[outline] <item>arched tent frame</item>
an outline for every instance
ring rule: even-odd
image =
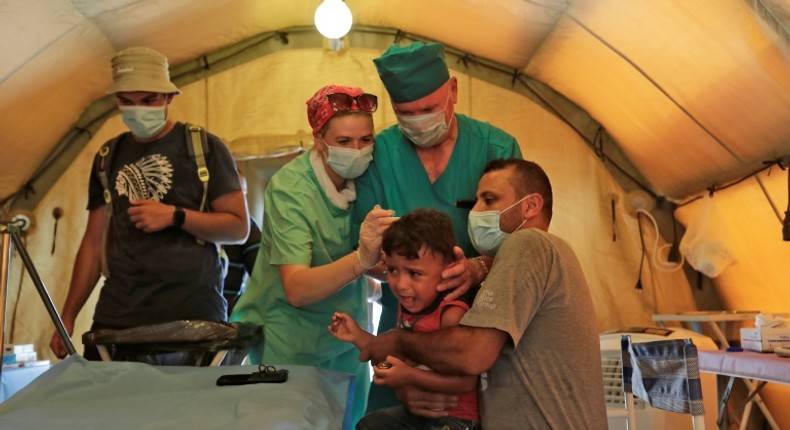
[[[583,138],[603,161],[608,161],[607,166],[625,189],[639,187],[655,195],[645,180],[627,159],[604,129],[583,110],[549,87],[515,69],[509,69],[504,65],[480,58],[448,46],[446,52],[448,64],[470,76],[477,78],[526,97],[563,120]],[[270,54],[286,50],[327,47],[328,41],[316,33],[313,27],[293,27],[261,34],[211,53],[196,58],[171,68],[171,80],[179,87],[188,85]],[[106,96],[90,105],[28,181],[17,193],[7,197],[3,203],[30,210],[34,208],[51,186],[109,117],[117,113],[114,97]],[[396,29],[355,27],[341,42],[355,48],[385,50],[391,43],[408,43],[412,41],[429,41],[429,39],[405,33]]]
[[[115,0],[100,3],[82,0],[45,3],[82,12],[73,29],[53,28],[64,33],[63,39],[41,40],[40,50],[16,72],[0,66],[0,90],[23,88],[36,91],[11,91],[11,103],[20,97],[38,100],[42,109],[6,113],[0,122],[21,122],[36,132],[50,121],[33,120],[33,113],[44,118],[57,109],[47,105],[46,91],[68,82],[40,80],[41,74],[27,74],[39,64],[62,65],[43,54],[71,39],[104,37],[62,68],[72,67],[89,57],[109,60],[110,50],[148,41],[174,59],[173,77],[186,91],[174,108],[180,118],[218,128],[219,101],[211,98],[222,73],[255,62],[318,55],[334,66],[341,56],[371,59],[364,51],[380,51],[396,37],[391,27],[404,28],[403,36],[440,40],[451,48],[450,65],[463,76],[459,109],[518,134],[526,156],[545,164],[561,193],[579,200],[560,202],[554,231],[571,240],[584,262],[604,329],[647,322],[651,311],[670,312],[693,309],[688,290],[696,295],[699,308],[782,310],[790,308],[790,292],[785,286],[790,249],[781,240],[779,219],[787,194],[786,171],[762,166],[790,153],[788,46],[790,3],[778,0],[676,2],[667,0],[653,2],[521,0],[438,0],[430,4],[444,14],[452,8],[461,21],[433,22],[436,16],[420,17],[425,3],[415,0],[388,2],[347,0],[368,27],[357,27],[348,38],[349,51],[322,51],[323,42],[303,19],[284,14],[262,14],[263,18],[242,17],[287,3],[228,0],[204,3],[175,0],[164,5],[149,1]],[[4,201],[17,209],[34,208],[40,225],[26,238],[57,301],[65,295],[74,250],[64,253],[64,242],[77,246],[83,226],[84,186],[92,152],[99,143],[121,129],[110,98],[93,103],[77,121],[76,116],[88,104],[67,104],[75,114],[75,125],[54,149],[33,153],[37,168],[0,180],[5,200],[12,181],[18,197]],[[658,214],[664,237],[671,238],[671,204],[687,202],[712,190],[724,216],[718,222],[732,231],[727,239],[738,261],[714,281],[722,301],[698,293],[685,279],[666,279],[664,274],[646,272],[642,294],[633,291],[640,247],[635,221],[622,208],[623,192],[635,186],[631,176],[657,196],[667,196]],[[170,45],[166,27],[192,23],[199,10],[227,18],[221,7],[242,10],[230,16],[235,25],[258,28],[259,35],[233,45],[237,55],[220,40],[189,47]],[[12,293],[15,339],[35,339],[39,351],[47,352],[49,328],[26,328],[28,309],[41,309],[29,296],[29,284]],[[44,133],[27,137],[9,133],[19,165],[30,162],[28,151]],[[524,130],[539,132],[554,126],[557,141],[552,149],[538,147]],[[687,226],[700,211],[701,199],[675,209],[676,219]],[[50,254],[54,221],[49,216],[55,206],[67,207],[58,233],[56,254]],[[87,87],[104,90],[106,69],[86,72]],[[303,134],[290,129],[262,140],[277,143]],[[618,241],[611,245],[611,199],[615,199]],[[512,105],[497,113],[491,98],[505,94]],[[376,121],[379,127],[393,124],[391,113],[384,109]],[[662,295],[682,294],[681,303],[663,306]],[[567,154],[564,163],[547,162],[551,151]],[[62,116],[50,128],[60,134],[67,128]],[[310,12],[314,5],[288,4],[286,8]],[[376,86],[376,77],[367,63],[370,79],[359,82]],[[13,42],[14,24],[0,32]],[[645,222],[645,243],[651,243],[650,228]],[[732,188],[721,188],[742,178],[748,178]],[[175,10],[183,10],[183,18],[171,18]],[[259,118],[270,113],[255,111],[249,115]],[[32,2],[29,9],[42,8],[44,3]],[[72,187],[71,201],[61,201]],[[640,27],[660,28],[643,34]],[[703,293],[712,293],[706,278]],[[634,94],[617,92],[619,85]],[[83,327],[91,315],[81,316]],[[207,33],[218,35],[215,25]],[[683,72],[673,74],[680,63]],[[287,33],[288,45],[280,37]]]

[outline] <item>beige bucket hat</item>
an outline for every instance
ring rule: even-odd
[[[153,49],[145,47],[132,47],[117,52],[111,61],[113,82],[107,93],[143,91],[161,93],[180,93],[180,91],[170,80],[167,57]]]

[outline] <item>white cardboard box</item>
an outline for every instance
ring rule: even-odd
[[[3,353],[13,353],[17,354],[29,352],[34,352],[35,350],[33,344],[5,344],[3,348]]]
[[[756,327],[754,328],[741,328],[741,344],[742,348],[760,352],[772,352],[777,347],[790,347],[790,327],[778,327],[772,328]]]

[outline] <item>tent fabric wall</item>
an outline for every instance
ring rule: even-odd
[[[228,49],[255,52],[217,66],[222,72],[199,70],[188,75],[172,111],[178,118],[206,125],[241,154],[256,155],[282,145],[310,144],[304,116],[304,100],[320,86],[334,79],[384,94],[370,61],[394,37],[392,28],[446,44],[460,79],[461,97],[457,109],[496,124],[517,136],[526,156],[539,162],[548,170],[558,194],[552,231],[569,240],[579,254],[592,289],[601,329],[650,323],[650,314],[696,309],[693,298],[704,308],[790,311],[787,283],[788,242],[781,242],[781,219],[787,206],[787,171],[763,172],[727,189],[719,189],[790,153],[790,0],[752,0],[623,2],[618,0],[346,0],[355,15],[354,30],[345,41],[351,48],[338,52],[319,49],[320,36],[308,36],[317,0],[310,2],[239,0],[52,0],[38,1],[10,0],[0,8],[0,126],[3,131],[0,161],[0,202],[17,192],[24,204],[25,186],[42,169],[54,186],[35,186],[37,228],[25,238],[40,272],[58,305],[63,301],[85,220],[85,189],[91,157],[101,143],[124,129],[116,115],[99,127],[111,99],[103,98],[110,81],[109,60],[116,49],[145,44],[166,53],[175,72],[200,65],[204,57]],[[636,219],[622,205],[627,191],[642,186],[659,199],[657,216],[665,238],[673,202],[681,205],[674,213],[681,224],[689,225],[702,202],[685,203],[715,187],[714,197],[728,231],[725,239],[738,261],[697,291],[680,272],[664,273],[645,263],[641,293],[635,290],[641,252]],[[15,341],[34,341],[39,351],[47,354],[51,325],[17,259],[13,265],[8,317]],[[482,77],[478,62],[465,68],[463,58],[493,63],[502,70]],[[55,253],[50,255],[56,205],[66,210],[58,226]],[[388,107],[375,114],[378,129],[395,122]],[[95,294],[78,321],[77,333],[88,327]],[[652,225],[641,219],[646,244],[653,244]],[[278,31],[300,28],[282,47]],[[617,202],[614,227],[618,239],[612,242],[611,199]],[[62,175],[47,165],[69,164]],[[595,154],[590,145],[603,147],[605,154]],[[13,206],[0,209],[0,219]],[[57,144],[75,138],[69,147]]]
[[[720,231],[726,232],[727,236],[714,238],[727,246],[734,255],[736,262],[716,278],[716,290],[726,309],[756,309],[766,312],[787,312],[790,295],[787,264],[790,260],[790,246],[781,240],[781,227],[770,201],[780,208],[787,207],[787,172],[776,168],[769,172],[764,172],[736,186],[715,192],[712,198],[718,207],[720,218],[711,220]],[[703,203],[701,199],[679,208],[676,213],[679,221],[686,225],[693,219]]]
[[[788,59],[787,1],[772,0],[701,2],[666,0],[655,2],[622,2],[615,0],[503,0],[423,1],[348,0],[355,15],[355,25],[394,28],[442,42],[473,57],[496,62],[548,85],[590,114],[609,133],[646,178],[656,194],[681,202],[713,184],[720,185],[755,171],[763,161],[790,153],[790,143],[783,137],[790,133],[790,124],[784,120],[790,112],[790,69]],[[0,67],[0,125],[10,142],[23,143],[14,162],[0,159],[0,170],[10,173],[0,178],[0,199],[20,189],[81,111],[102,96],[110,77],[102,72],[115,49],[140,43],[163,51],[175,66],[262,33],[311,24],[313,5],[308,2],[229,0],[208,2],[141,0],[78,1],[50,0],[35,3],[14,0],[0,12],[3,25],[0,47],[9,54]],[[32,25],[37,29],[35,37],[19,38]]]
[[[790,285],[788,265],[790,261],[790,243],[781,241],[781,227],[776,210],[786,208],[788,203],[787,176],[790,172],[774,168],[732,187],[714,192],[712,198],[721,217],[709,220],[720,231],[727,232],[726,236],[714,238],[727,246],[734,255],[736,261],[715,279],[715,291],[722,301],[724,309],[747,310],[758,310],[769,313],[785,313],[790,309]],[[768,383],[762,394],[781,429],[790,426],[790,411],[786,408],[790,397],[790,386]],[[703,204],[703,198],[677,208],[676,214],[679,221],[688,226]]]
[[[766,33],[760,20],[744,2],[620,2],[616,0],[574,2],[526,69],[527,73],[563,94],[588,112],[610,132],[616,141],[639,143],[625,145],[624,151],[659,194],[680,201],[699,191],[699,184],[712,185],[745,175],[760,166],[766,154],[754,142],[770,143],[776,150],[773,157],[789,153],[787,121],[775,112],[790,113],[790,75],[779,37]],[[647,22],[661,29],[643,37],[634,37]],[[757,129],[752,124],[752,118],[764,118],[765,124]]]

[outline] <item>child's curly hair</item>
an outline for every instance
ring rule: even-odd
[[[410,260],[418,258],[420,249],[424,246],[435,255],[440,255],[447,260],[452,259],[455,243],[454,231],[451,219],[448,215],[438,210],[425,208],[419,208],[404,216],[392,224],[383,235],[382,249],[388,255],[396,253]]]

